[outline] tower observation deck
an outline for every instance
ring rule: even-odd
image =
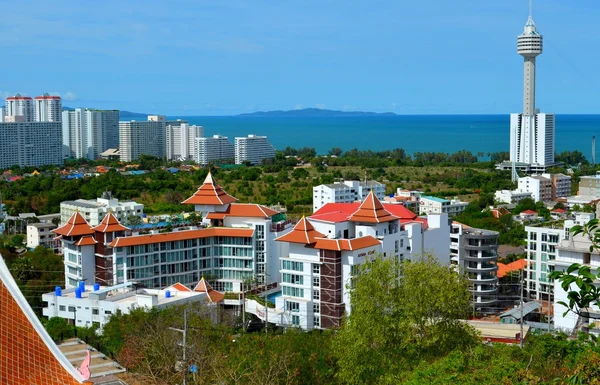
[[[524,57],[524,99],[523,114],[527,116],[531,116],[535,114],[535,77],[536,57],[542,53],[543,45],[543,37],[537,31],[536,26],[530,13],[522,34],[518,36],[517,45],[517,53]]]

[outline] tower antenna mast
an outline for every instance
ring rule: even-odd
[[[533,0],[529,0],[529,18],[532,18],[532,12],[533,4]]]

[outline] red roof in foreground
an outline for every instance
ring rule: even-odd
[[[508,264],[499,263],[498,261],[497,266],[498,266],[497,277],[501,278],[505,276],[512,271],[514,271],[523,270],[527,265],[527,260],[523,259],[518,260]]]
[[[353,222],[380,223],[392,221],[400,219],[392,214],[384,208],[382,204],[372,190],[361,204],[357,211],[352,214],[348,219]]]
[[[317,238],[324,238],[325,235],[315,230],[312,224],[304,217],[293,227],[294,228],[290,232],[276,239],[276,241],[296,243],[305,244],[312,244],[317,242]]]
[[[333,239],[321,238],[317,239],[315,244],[310,247],[317,249],[325,250],[342,251],[351,251],[358,250],[374,246],[378,246],[382,243],[375,238],[371,236],[366,236],[361,238],[347,239]]]
[[[235,217],[269,218],[279,213],[278,212],[267,207],[257,204],[249,204],[233,203],[226,208],[228,209],[224,212],[211,212],[207,214],[206,219],[223,219],[228,216]]]
[[[85,384],[92,384],[84,381],[83,377],[60,351],[39,321],[16,284],[2,258],[0,258],[0,384],[68,385]]]
[[[169,289],[173,289],[177,291],[188,292],[192,292],[192,290],[184,285],[178,282],[166,288],[167,290]]]
[[[252,229],[228,228],[210,228],[194,230],[179,231],[166,233],[140,235],[136,236],[120,237],[117,238],[108,245],[111,247],[120,247],[141,245],[165,242],[203,238],[218,236],[245,237],[252,237],[254,230]]]
[[[352,203],[329,203],[323,206],[309,217],[312,220],[317,220],[327,222],[338,223],[348,221],[350,216],[358,210],[361,204],[357,202]],[[384,209],[393,215],[401,219],[401,222],[404,222],[418,219],[417,215],[402,205],[398,204],[383,204]]]
[[[72,236],[93,235],[94,232],[89,224],[83,216],[77,211],[71,216],[71,217],[65,225],[54,230],[53,231],[54,233],[65,236]]]
[[[202,292],[207,293],[208,298],[211,303],[218,303],[224,299],[224,294],[214,290],[209,283],[205,281],[203,276],[196,286],[193,291],[198,292]]]
[[[93,236],[83,236],[74,244],[77,246],[84,246],[95,245],[98,243]]]
[[[202,186],[201,185],[193,196],[182,202],[183,204],[206,205],[223,205],[235,202],[237,201],[237,199],[226,193],[214,180],[211,173],[209,172]]]
[[[122,225],[114,215],[110,211],[103,219],[100,224],[92,228],[92,230],[103,233],[109,233],[121,231],[126,231],[130,230],[130,229]]]

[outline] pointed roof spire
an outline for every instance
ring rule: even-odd
[[[354,222],[377,223],[387,222],[400,219],[386,210],[381,203],[372,190],[361,204],[356,212],[353,213],[348,219]]]
[[[214,290],[210,284],[202,277],[198,284],[196,286],[193,291],[196,292],[203,292],[207,294],[208,300],[212,303],[216,303],[222,301],[224,298],[224,294]]]
[[[109,210],[108,214],[104,217],[100,224],[92,228],[92,230],[103,233],[109,233],[121,231],[129,231],[129,228],[122,225],[117,218],[113,215],[112,210]]]
[[[210,170],[202,186],[201,185],[193,196],[182,202],[183,204],[206,205],[226,205],[237,201],[237,199],[226,193],[214,180]]]
[[[94,232],[89,224],[85,218],[76,210],[65,225],[53,230],[54,233],[65,236],[74,236],[93,235]]]
[[[315,230],[314,226],[303,216],[301,220],[297,223],[291,231],[284,235],[276,239],[276,241],[295,243],[304,244],[306,245],[315,243],[317,240],[317,238],[324,238],[325,235]]]

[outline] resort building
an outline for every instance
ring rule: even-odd
[[[34,114],[33,101],[31,97],[25,96],[21,96],[20,94],[14,95],[16,96],[6,98],[6,105],[5,116],[10,117],[22,116],[21,122],[34,122]]]
[[[384,200],[385,196],[385,191],[386,185],[376,181],[349,181],[344,180],[331,184],[325,184],[313,187],[313,212],[315,212],[328,203],[350,203],[363,201],[369,194],[372,190],[379,201]]]
[[[457,222],[453,222],[450,237],[450,252],[452,263],[457,266],[460,271],[466,274],[471,284],[470,290],[473,298],[473,309],[477,312],[484,313],[493,312],[497,301],[498,293],[498,278],[497,273],[498,267],[497,263],[498,257],[498,241],[499,233],[482,229],[473,228]]]
[[[61,224],[65,224],[72,216],[75,212],[79,212],[91,226],[97,226],[110,211],[120,222],[127,222],[129,217],[133,215],[142,218],[144,217],[143,210],[145,205],[132,201],[120,201],[112,196],[112,192],[103,192],[102,197],[95,200],[88,200],[80,199],[73,201],[65,201],[60,203]]]
[[[62,111],[63,149],[65,158],[73,158],[77,159],[82,158],[93,160],[100,158],[102,153],[109,148],[119,147],[119,110],[95,110],[78,108],[73,111]]]
[[[497,190],[494,197],[495,201],[500,203],[513,204],[517,203],[524,199],[532,199],[532,192],[522,192],[518,190]]]
[[[166,152],[167,160],[178,160],[183,161],[188,160],[192,160],[196,161],[197,151],[197,138],[200,138],[204,136],[204,129],[202,126],[190,125],[187,123],[171,122],[166,127]]]
[[[304,329],[335,328],[341,325],[343,314],[350,311],[350,283],[357,266],[366,262],[368,257],[378,254],[400,261],[408,260],[425,252],[433,254],[442,264],[449,265],[449,241],[450,229],[447,215],[431,215],[426,218],[417,217],[413,212],[398,204],[382,204],[372,190],[362,203],[328,203],[308,218],[304,218],[294,226],[294,230],[276,239],[280,243],[288,245],[290,251],[279,259],[281,295],[275,298],[276,307],[267,313],[269,322],[284,326],[295,326]],[[254,306],[258,310],[254,313],[261,319],[265,318],[264,309]]]
[[[217,185],[209,173],[204,183],[195,194],[182,203],[192,205],[204,220],[200,227],[166,233],[157,233],[130,235],[128,229],[121,225],[112,213],[107,214],[98,226],[92,227],[77,210],[64,226],[54,231],[61,236],[65,258],[67,287],[73,287],[78,281],[99,282],[108,286],[131,281],[135,281],[149,288],[163,288],[179,282],[184,285],[196,284],[202,276],[214,276],[214,286],[217,291],[240,292],[244,280],[255,280],[261,285],[275,285],[278,281],[278,263],[280,255],[288,254],[286,246],[273,240],[291,230],[291,223],[283,214],[256,204],[240,204]]]
[[[423,215],[432,214],[446,214],[450,217],[453,217],[461,213],[465,210],[468,205],[468,202],[462,202],[457,198],[450,200],[448,200],[436,197],[422,195],[419,200],[418,212]]]
[[[532,176],[523,177],[518,179],[518,191],[531,193],[532,198],[536,202],[541,201],[545,202],[549,202],[553,200],[553,187],[552,180],[543,176],[539,175],[534,175]]]
[[[263,159],[269,159],[275,157],[275,150],[268,141],[266,136],[258,136],[250,134],[248,137],[237,137],[234,139],[235,147],[235,164],[243,164],[248,162],[252,165],[257,165],[261,164]]]
[[[235,151],[234,147],[228,139],[229,138],[219,135],[214,135],[211,137],[196,138],[197,146],[197,151],[196,160],[198,164],[205,165],[222,161],[232,161],[235,157]]]
[[[38,96],[33,99],[34,107],[34,120],[38,122],[60,122],[62,118],[62,101],[60,96],[52,96],[46,93],[42,96]]]
[[[120,161],[129,162],[136,160],[142,155],[149,155],[164,158],[166,154],[166,146],[165,135],[167,122],[165,116],[148,116],[148,121],[123,121],[119,122]]]
[[[42,295],[42,300],[45,304],[42,315],[49,318],[58,317],[68,320],[72,324],[79,327],[88,327],[97,326],[100,333],[112,315],[117,313],[128,314],[136,308],[157,309],[189,303],[210,301],[206,292],[193,290],[179,283],[170,286],[164,289],[153,289],[141,288],[134,282],[128,282],[112,286],[103,286],[99,284],[87,285],[82,282],[76,286],[66,289],[56,288],[54,292],[47,293]]]
[[[61,122],[43,122],[23,121],[23,117],[20,115],[20,122],[10,122],[0,123],[0,143],[2,143],[2,151],[0,151],[0,169],[6,169],[16,165],[23,167],[37,167],[45,165],[63,165],[62,144]],[[8,116],[5,120],[10,120]]]

